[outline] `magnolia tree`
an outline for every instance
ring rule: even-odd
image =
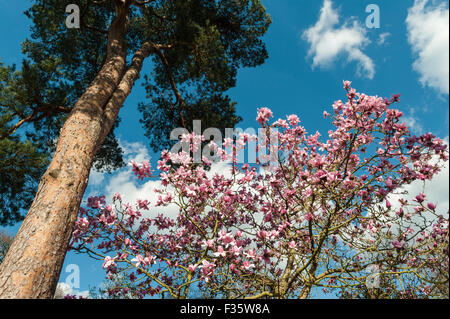
[[[443,216],[437,213],[438,203],[429,202],[425,194],[406,194],[403,187],[414,182],[431,180],[448,159],[447,147],[442,140],[429,133],[418,137],[411,134],[405,123],[401,122],[402,112],[391,107],[399,98],[398,94],[389,99],[357,93],[345,80],[346,101],[335,101],[332,114],[324,112],[324,117],[331,119],[335,129],[328,132],[328,139],[322,141],[319,133],[308,135],[295,114],[271,123],[272,112],[266,108],[259,109],[257,119],[264,133],[257,136],[241,133],[219,145],[212,141],[207,146],[215,161],[206,156],[197,164],[191,155],[208,142],[204,137],[186,133],[181,139],[191,145],[188,151],[162,153],[157,175],[147,163],[132,163],[134,172],[139,179],[156,178],[160,181],[159,198],[154,204],[143,198],[134,203],[124,203],[118,193],[108,206],[104,196],[88,198],[87,207],[81,209],[70,247],[104,260],[103,267],[109,276],[127,278],[108,292],[113,296],[132,292],[134,297],[154,296],[176,298],[191,298],[195,295],[217,298],[305,298],[326,292],[338,294],[343,297],[396,298],[432,297],[439,295],[438,290],[448,284],[448,212]],[[238,154],[252,142],[256,143],[257,156],[255,163],[239,163]],[[164,206],[176,206],[178,213],[174,216],[162,214],[159,209]],[[217,167],[225,168],[217,173]]]

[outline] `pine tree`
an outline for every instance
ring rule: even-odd
[[[66,8],[73,0],[36,0],[26,14],[33,21],[31,38],[23,43],[23,51],[26,56],[19,73],[7,67],[2,82],[6,88],[5,101],[1,99],[3,125],[1,139],[31,142],[36,172],[31,178],[38,174],[45,159],[38,156],[53,151],[52,159],[41,179],[29,211],[9,251],[0,267],[0,298],[51,298],[54,292],[82,197],[88,182],[91,166],[112,169],[123,164],[120,156],[116,155],[118,146],[113,129],[117,124],[119,111],[141,73],[144,60],[151,56],[153,71],[143,75],[148,99],[139,105],[143,125],[154,149],[167,146],[170,130],[181,126],[189,129],[193,119],[202,119],[202,125],[221,128],[232,127],[241,119],[235,114],[235,103],[226,95],[226,91],[235,85],[238,68],[261,65],[268,56],[262,38],[271,22],[260,0],[114,0],[78,0],[77,4],[80,10],[80,28],[68,29],[65,22]],[[15,192],[7,200],[13,201],[18,198]],[[25,133],[25,127],[32,125],[32,131]],[[17,190],[27,192],[27,187],[23,186]],[[23,184],[32,187],[32,182]]]

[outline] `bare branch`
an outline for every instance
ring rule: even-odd
[[[109,31],[101,29],[87,24],[82,18],[81,20],[81,25],[86,28],[90,30],[91,30],[107,35]]]
[[[175,80],[171,71],[170,68],[169,64],[164,54],[161,49],[164,48],[166,49],[172,47],[172,46],[153,45],[155,53],[157,54],[160,60],[164,67],[173,91],[176,97],[176,101],[175,104],[178,104],[178,109],[182,124],[182,126],[186,128],[185,121],[181,111],[181,107],[186,105],[177,87]]]
[[[71,109],[63,106],[59,106],[53,107],[48,105],[44,105],[44,106],[34,109],[32,113],[28,116],[24,117],[19,121],[8,129],[7,132],[1,135],[0,138],[1,139],[5,138],[15,133],[15,131],[19,128],[24,124],[28,122],[33,122],[37,121],[41,119],[45,116],[45,113],[38,117],[35,116],[40,112],[44,112],[48,111],[52,108],[53,108],[59,112],[66,113],[70,113]]]

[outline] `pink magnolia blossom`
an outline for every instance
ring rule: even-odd
[[[268,108],[267,107],[263,107],[263,108],[258,109],[257,121],[262,125],[266,123],[269,119],[269,118],[273,116],[273,115],[272,111]]]
[[[217,252],[216,252],[213,254],[217,257],[226,257],[226,252],[223,248],[222,246],[218,246]]]
[[[242,267],[246,270],[248,270],[256,266],[248,261],[244,261],[242,265]]]
[[[198,264],[194,265],[190,264],[188,267],[188,271],[190,272],[194,272],[198,267]]]
[[[116,265],[115,260],[116,259],[109,257],[111,256],[106,256],[104,260],[104,262],[102,266],[102,268],[109,268]]]
[[[335,100],[326,116],[332,127],[324,136],[318,132],[308,133],[295,115],[270,122],[273,112],[267,108],[258,109],[257,122],[267,131],[277,128],[278,150],[272,155],[278,165],[263,165],[264,155],[259,155],[257,163],[238,164],[233,152],[248,145],[249,140],[254,139],[258,147],[272,147],[267,136],[239,135],[237,143],[231,139],[212,144],[221,161],[228,161],[223,171],[213,173],[211,160],[193,164],[193,153],[205,138],[194,134],[186,134],[182,139],[190,145],[189,152],[172,153],[164,150],[158,163],[159,176],[152,175],[149,164],[132,164],[134,173],[141,179],[158,179],[162,186],[151,191],[157,194],[155,203],[143,198],[134,203],[124,203],[119,195],[114,195],[112,205],[107,204],[104,196],[89,197],[86,207],[81,207],[72,237],[71,247],[80,251],[93,251],[106,260],[103,265],[108,274],[121,273],[132,282],[125,282],[123,288],[136,288],[142,298],[170,293],[175,298],[190,297],[189,287],[201,287],[203,291],[227,291],[237,298],[261,295],[276,298],[298,298],[301,291],[308,292],[308,278],[315,278],[317,287],[329,286],[330,291],[356,290],[361,284],[362,269],[377,262],[385,279],[391,280],[384,293],[389,296],[405,298],[428,293],[429,278],[414,277],[416,273],[448,274],[448,217],[435,213],[437,203],[425,203],[425,192],[408,201],[400,195],[398,209],[389,201],[403,188],[417,181],[426,183],[439,173],[443,163],[448,160],[448,151],[444,142],[430,133],[419,136],[412,135],[402,118],[403,114],[392,106],[399,101],[398,95],[388,99],[356,92],[349,81],[344,81],[346,100]],[[408,293],[398,285],[399,279],[391,277],[398,269],[407,270],[398,274],[404,282],[421,282]],[[166,214],[161,208],[170,204],[177,207],[175,214]],[[289,287],[284,293],[278,287]],[[344,288],[331,288],[338,283]],[[108,257],[114,253],[117,258]]]

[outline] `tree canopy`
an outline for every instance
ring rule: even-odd
[[[236,113],[235,104],[225,92],[236,84],[237,70],[241,67],[252,67],[262,64],[269,55],[261,38],[266,32],[271,21],[260,0],[223,1],[205,0],[156,0],[152,1],[131,1],[126,28],[126,55],[129,59],[146,41],[155,44],[149,73],[143,76],[147,95],[138,106],[142,116],[141,121],[152,148],[157,151],[170,145],[169,132],[176,127],[191,129],[193,119],[201,119],[205,125],[219,128],[232,127],[241,119]],[[107,56],[108,29],[113,21],[119,1],[108,0],[104,1],[82,0],[75,2],[80,8],[80,28],[66,28],[66,7],[75,1],[69,0],[36,0],[25,14],[32,20],[31,36],[22,43],[23,60],[21,67],[0,65],[0,157],[7,162],[0,167],[1,192],[0,197],[1,210],[0,225],[11,224],[23,218],[22,212],[29,207],[39,180],[49,162],[50,155],[55,149],[61,127],[72,110],[75,103],[94,79],[104,64]],[[124,165],[120,144],[114,132],[120,121],[116,119],[114,126],[97,152],[94,163],[95,169],[103,171],[111,171]]]

